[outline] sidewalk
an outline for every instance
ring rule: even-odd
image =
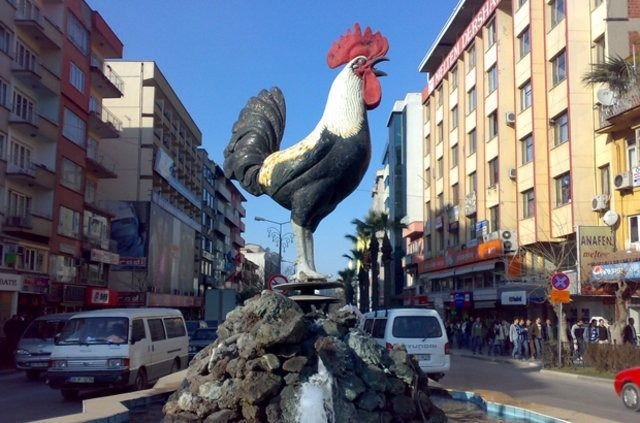
[[[471,358],[486,361],[498,362],[503,363],[509,363],[519,367],[538,368],[542,369],[542,365],[541,361],[535,360],[523,360],[511,358],[511,355],[497,355],[477,354],[473,354],[471,350],[465,349],[451,349],[451,355],[462,356],[466,358]]]

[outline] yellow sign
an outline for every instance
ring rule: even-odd
[[[570,294],[568,290],[565,290],[561,291],[553,289],[550,294],[549,297],[550,302],[555,303],[569,303],[570,301]]]

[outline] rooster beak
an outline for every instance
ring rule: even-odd
[[[389,61],[389,59],[385,57],[381,57],[372,60],[370,65],[373,72],[377,77],[386,76],[388,75],[383,71],[376,69],[375,70],[375,65],[381,62],[388,61]]]

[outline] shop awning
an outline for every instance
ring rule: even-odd
[[[431,280],[435,279],[439,279],[452,276],[454,274],[454,270],[452,267],[451,269],[447,269],[442,271],[428,273],[428,279]]]

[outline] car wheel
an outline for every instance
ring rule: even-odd
[[[79,391],[76,389],[62,389],[61,391],[62,397],[66,400],[71,401],[76,400],[78,399]]]
[[[621,393],[621,397],[624,405],[629,409],[636,411],[640,411],[640,391],[637,385],[633,383],[628,383],[623,386]]]
[[[36,370],[27,370],[26,372],[26,376],[28,380],[33,381],[38,381],[40,377],[41,372]]]
[[[147,388],[148,382],[146,372],[144,368],[139,369],[139,370],[135,380],[134,386],[135,390],[143,390]]]

